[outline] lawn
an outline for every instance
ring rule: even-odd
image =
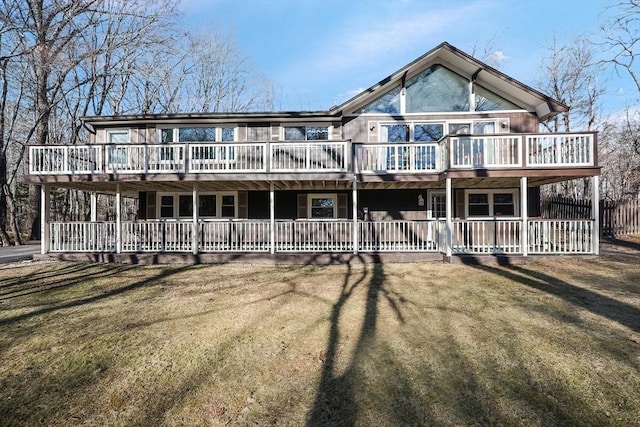
[[[622,251],[609,248],[602,257],[546,259],[519,265],[482,266],[416,263],[273,267],[264,265],[146,266],[36,262],[0,265],[0,425],[376,425],[640,425],[640,251],[629,247]]]

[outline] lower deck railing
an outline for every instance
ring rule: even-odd
[[[325,252],[446,252],[447,238],[446,222],[442,220],[414,221],[357,221],[355,237],[353,220],[276,220],[272,231],[270,220],[225,220],[221,221],[200,221],[197,225],[197,253],[233,252],[282,252],[286,253]],[[525,253],[534,254],[584,254],[595,253],[593,234],[594,220],[553,220],[531,219],[526,222],[527,241],[523,243],[523,221],[518,219],[492,219],[488,220],[453,220],[451,232],[452,254],[521,254]],[[122,221],[120,232],[120,252],[194,252],[194,226],[192,221],[150,221]],[[118,230],[115,222],[54,222],[49,224],[48,248],[50,252],[116,252],[118,245]]]

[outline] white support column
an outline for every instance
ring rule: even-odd
[[[199,190],[198,183],[194,181],[192,191],[192,209],[193,213],[192,232],[192,253],[196,256],[199,252],[199,243],[200,239],[199,220]]]
[[[353,253],[356,254],[358,253],[358,210],[357,187],[357,179],[354,175],[353,181],[352,194],[352,200],[353,230],[352,232],[353,236]]]
[[[122,235],[121,212],[121,185],[119,182],[116,187],[116,253],[121,253],[122,247]]]
[[[453,203],[452,182],[451,178],[447,177],[446,180],[446,255],[449,259],[452,255],[453,235],[453,224],[452,220],[453,210]]]
[[[521,242],[522,252],[523,256],[528,256],[528,189],[528,177],[521,177],[520,182],[520,212],[522,220],[522,229],[520,234],[521,238]]]
[[[599,201],[600,197],[599,182],[599,176],[594,176],[592,182],[592,215],[594,220],[593,229],[593,235],[592,240],[593,248],[593,252],[595,255],[599,255],[600,227],[600,210]]]
[[[41,184],[41,211],[40,213],[41,221],[40,225],[41,229],[41,254],[47,254],[50,248],[49,244],[50,244],[49,214],[50,210],[50,188],[48,184]]]
[[[97,195],[95,192],[91,192],[90,195],[90,218],[91,222],[97,222]]]
[[[275,203],[274,186],[272,182],[270,185],[270,240],[271,246],[270,253],[273,254],[275,253]]]

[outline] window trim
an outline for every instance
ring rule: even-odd
[[[114,128],[112,129],[106,129],[105,137],[106,139],[106,160],[110,168],[124,168],[129,167],[130,159],[128,150],[124,147],[116,147],[113,145],[126,145],[131,143],[131,128]],[[111,135],[118,133],[126,133],[126,142],[123,143],[111,142]]]
[[[435,115],[451,114],[456,115],[482,114],[493,113],[504,113],[508,112],[512,113],[526,111],[526,108],[520,108],[513,110],[502,110],[476,111],[475,106],[475,100],[476,94],[474,89],[474,85],[478,85],[483,89],[517,106],[516,103],[510,100],[504,95],[499,94],[492,90],[471,80],[470,78],[441,63],[433,63],[416,71],[409,75],[405,76],[405,79],[393,82],[389,82],[388,87],[385,92],[378,93],[369,97],[360,103],[347,114],[345,116],[353,117],[364,116],[382,116],[397,117]],[[419,75],[429,68],[436,65],[438,65],[459,76],[466,80],[469,88],[468,93],[468,98],[469,109],[465,111],[452,111],[424,112],[410,113],[406,111],[406,101],[407,93],[406,82],[418,75]],[[363,109],[374,101],[398,86],[400,86],[400,111],[396,113],[372,112],[362,112]]]
[[[199,192],[198,197],[203,196],[212,195],[216,197],[216,216],[204,216],[198,215],[198,218],[203,220],[214,219],[238,219],[238,191],[207,191],[205,192]],[[185,216],[179,216],[179,202],[180,196],[188,196],[192,197],[193,193],[191,192],[156,192],[156,218],[163,220],[183,220],[193,218],[193,215]],[[234,196],[234,215],[231,217],[222,217],[222,197],[230,195]],[[173,215],[170,217],[164,217],[161,215],[162,211],[161,201],[163,196],[171,196],[173,201]]]
[[[229,143],[238,141],[238,123],[223,123],[221,124],[206,124],[175,126],[170,126],[156,125],[156,140],[158,144],[162,144],[162,131],[166,129],[172,129],[172,137],[173,141],[169,143],[192,143],[190,142],[199,143]],[[215,128],[215,141],[179,141],[179,128]],[[222,130],[225,128],[229,128],[233,129],[233,134],[234,138],[233,141],[222,141]]]
[[[131,129],[129,128],[114,128],[110,129],[106,129],[106,133],[105,135],[107,144],[117,144],[113,142],[111,142],[110,137],[113,134],[122,133],[126,133],[127,135],[126,137],[127,143],[131,143]]]
[[[427,219],[441,220],[446,219],[446,190],[429,190],[427,194]],[[434,215],[435,210],[433,206],[433,201],[432,199],[434,195],[439,195],[445,197],[445,203],[443,216],[439,217]]]
[[[471,132],[476,122],[491,122],[494,126],[494,133],[486,134],[474,134],[472,131],[469,135],[490,135],[499,134],[501,130],[501,123],[505,123],[507,128],[509,127],[509,118],[479,118],[477,119],[467,119],[439,120],[415,120],[397,121],[381,120],[374,122],[368,122],[377,127],[377,142],[384,143],[389,143],[383,140],[382,136],[383,136],[382,130],[384,126],[397,125],[405,125],[409,127],[409,141],[399,142],[400,143],[414,142],[419,143],[435,143],[439,141],[415,141],[415,126],[418,125],[441,124],[443,127],[443,139],[448,135],[467,135],[469,134],[450,134],[449,129],[450,125],[463,124],[471,124]]]
[[[485,219],[506,218],[515,219],[520,218],[520,206],[519,189],[511,188],[496,188],[492,189],[465,189],[464,193],[465,215],[465,219],[469,218],[474,219]],[[469,216],[469,194],[488,194],[489,216]],[[514,211],[514,216],[504,215],[496,216],[494,208],[494,193],[508,193],[513,195]]]
[[[338,210],[338,198],[337,193],[307,193],[307,218],[311,220],[331,220],[337,218]],[[312,216],[312,199],[332,199],[333,203],[333,218],[321,218]]]

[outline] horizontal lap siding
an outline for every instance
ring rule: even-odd
[[[426,220],[427,216],[426,212],[427,208],[427,190],[421,189],[416,190],[387,190],[383,191],[369,190],[363,190],[358,192],[358,206],[361,211],[366,207],[369,212],[369,220],[377,221],[393,219],[400,220]],[[418,206],[419,195],[424,201],[424,206]]]

